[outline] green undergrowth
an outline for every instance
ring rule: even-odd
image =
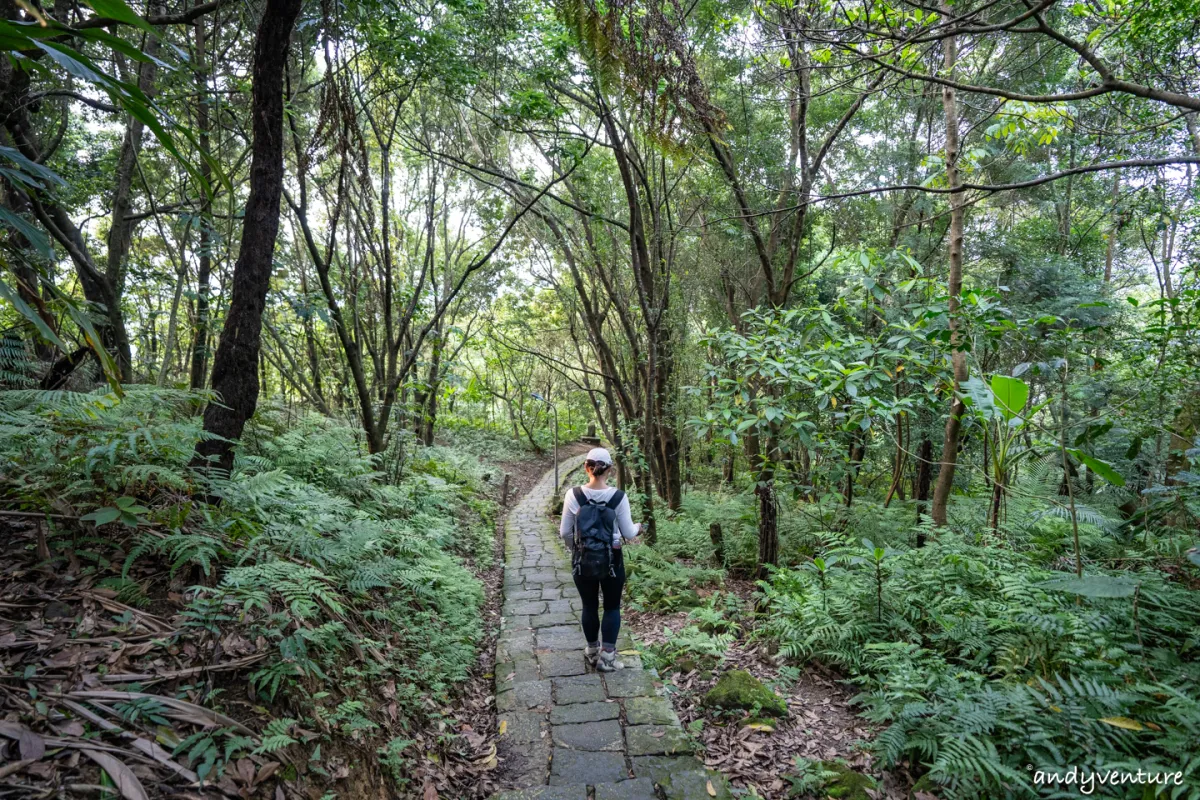
[[[1038,793],[1034,773],[1068,775],[1070,768],[1180,774],[1178,785],[1158,786],[1148,796],[1200,798],[1200,572],[1193,560],[1198,533],[1185,527],[1131,528],[1103,496],[1085,498],[1081,489],[1078,516],[1084,579],[1074,577],[1073,529],[1063,510],[1014,499],[1000,531],[986,530],[986,498],[958,497],[951,511],[954,527],[938,531],[913,525],[913,505],[859,499],[849,511],[819,502],[784,503],[781,513],[781,551],[788,563],[758,585],[756,614],[715,594],[698,598],[697,587],[719,587],[723,573],[700,566],[718,561],[743,570],[754,535],[751,491],[690,492],[678,516],[660,525],[658,552],[640,551],[630,586],[635,601],[660,612],[689,608],[689,625],[648,650],[647,661],[669,671],[675,663],[719,672],[731,632],[761,642],[784,656],[786,671],[816,660],[839,670],[855,693],[853,705],[881,731],[866,746],[884,770],[904,766],[940,798],[1028,797]],[[712,520],[723,523],[724,553],[716,554],[707,529]],[[1143,784],[1101,790],[1098,796],[1142,797]],[[1065,788],[1043,788],[1043,796],[1074,796]],[[928,537],[926,546],[915,547],[918,532]]]
[[[410,447],[400,460],[395,453],[369,456],[352,426],[310,414],[294,415],[282,409],[262,409],[246,432],[231,476],[208,479],[187,466],[199,436],[203,395],[132,386],[120,403],[104,394],[9,392],[0,395],[0,502],[7,507],[92,517],[78,526],[105,543],[93,569],[96,578],[122,588],[134,604],[179,591],[185,599],[176,619],[178,640],[212,653],[213,643],[235,637],[265,656],[214,701],[233,715],[244,716],[238,701],[248,700],[260,710],[264,752],[290,747],[292,758],[315,774],[323,772],[321,748],[345,739],[367,754],[385,743],[384,759],[397,785],[405,785],[411,760],[456,747],[452,734],[425,741],[419,732],[437,724],[476,660],[484,593],[472,569],[491,566],[495,506],[486,496],[500,474],[463,446]],[[210,777],[251,747],[216,730],[187,748],[211,754]],[[397,481],[387,474],[399,462]]]

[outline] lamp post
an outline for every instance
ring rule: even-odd
[[[544,403],[551,409],[554,419],[554,429],[553,433],[554,447],[554,477],[555,485],[554,489],[556,493],[559,486],[558,458],[557,456],[558,434],[558,423],[557,410],[553,403],[552,403],[537,392],[531,393],[532,398]]]

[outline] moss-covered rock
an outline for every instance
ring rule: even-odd
[[[682,659],[681,659],[668,667],[681,674],[686,674],[697,669],[698,665],[696,660],[693,658],[687,657]]]
[[[789,793],[789,797],[794,798],[810,797],[831,798],[838,800],[871,800],[872,796],[866,791],[878,788],[876,782],[868,776],[853,770],[841,761],[810,762],[808,778],[803,785],[797,785]],[[811,780],[817,776],[821,776],[818,791]]]
[[[853,770],[844,764],[833,761],[823,762],[821,766],[826,770],[837,773],[836,776],[827,780],[822,789],[824,796],[838,800],[872,800],[872,796],[867,793],[867,789],[876,789],[876,782],[868,776]]]
[[[785,702],[776,695],[761,682],[745,670],[732,670],[722,675],[717,684],[704,698],[704,705],[712,708],[752,710],[756,707],[765,715],[778,717],[786,715],[787,709]]]

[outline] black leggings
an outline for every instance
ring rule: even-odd
[[[615,647],[620,625],[620,605],[622,592],[625,581],[625,573],[622,559],[614,565],[616,576],[600,579],[591,579],[575,576],[574,581],[583,604],[581,619],[583,631],[589,644],[601,640],[606,645]],[[602,621],[599,615],[599,592],[603,593],[604,614]]]

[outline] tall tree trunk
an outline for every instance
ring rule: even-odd
[[[209,329],[209,283],[212,269],[213,225],[210,199],[206,196],[202,204],[199,234],[198,270],[195,309],[196,313],[191,352],[191,366],[190,385],[193,390],[205,387],[207,374]],[[195,22],[195,41],[196,81],[199,98],[197,105],[197,126],[200,147],[207,152],[210,148],[208,75],[206,31],[206,20],[202,17]],[[202,178],[211,185],[211,165],[202,158],[199,167]]]
[[[222,438],[202,440],[197,445],[194,463],[199,467],[209,462],[226,472],[233,466],[232,442],[240,437],[257,404],[259,389],[256,368],[261,345],[262,316],[272,268],[274,248],[278,231],[283,182],[283,79],[291,33],[302,4],[300,0],[267,0],[257,32],[253,65],[253,138],[249,197],[246,204],[240,251],[234,267],[232,295],[213,365],[212,386],[222,403],[212,403],[205,409],[204,430]]]
[[[660,492],[671,510],[680,510],[682,502],[681,446],[675,427],[675,414],[670,395],[670,387],[674,365],[674,344],[669,331],[663,331],[659,345],[655,348],[659,356],[655,379],[653,401],[656,407],[655,419],[657,444],[661,479]],[[659,325],[666,325],[666,319],[660,319]]]
[[[144,122],[130,113],[117,163],[107,244],[107,261],[105,275],[118,301],[105,311],[115,336],[115,359],[124,382],[132,379],[132,356],[120,302],[125,283],[126,260],[132,239],[132,223],[127,219],[132,205],[132,185],[144,132]],[[143,94],[152,99],[154,94],[159,45],[158,37],[150,35],[145,38],[144,51],[150,59],[137,65],[137,84]],[[161,3],[151,3],[150,14],[163,13]]]
[[[950,189],[950,219],[948,253],[949,266],[948,285],[948,320],[952,352],[953,386],[950,411],[945,428],[940,468],[938,473],[931,512],[935,525],[946,526],[948,504],[953,485],[957,456],[959,434],[965,407],[957,392],[968,377],[966,354],[963,346],[959,315],[960,297],[962,289],[962,253],[965,210],[963,194],[958,189],[960,182],[957,166],[959,154],[959,124],[955,89],[945,85],[942,92],[946,127],[945,155],[947,182]],[[945,73],[949,79],[953,79],[956,60],[956,36],[950,36],[943,40]],[[950,7],[943,1],[943,14],[952,15]]]

